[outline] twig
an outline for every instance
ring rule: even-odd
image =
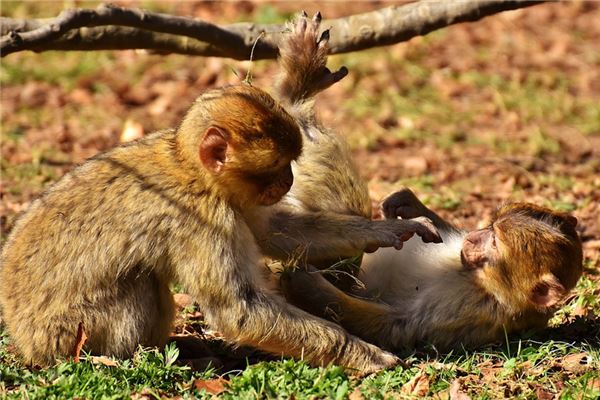
[[[17,51],[135,49],[145,49],[163,52],[248,59],[253,46],[260,34],[279,33],[285,28],[279,24],[265,24],[243,23],[220,26],[195,19],[111,6],[100,6],[95,9],[79,9],[65,10],[55,19],[29,20],[0,19],[0,52],[3,57]],[[453,1],[424,0],[419,2],[390,7],[342,18],[325,21],[324,25],[332,27],[332,37],[329,43],[330,54],[343,53],[402,42],[452,24],[477,20],[503,11],[526,7],[543,2],[535,0],[487,0]],[[264,35],[254,50],[254,60],[273,58],[277,57],[277,48],[282,35]]]

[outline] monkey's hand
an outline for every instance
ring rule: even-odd
[[[310,99],[317,93],[329,87],[346,76],[348,71],[345,66],[332,73],[326,66],[328,50],[328,43],[330,36],[328,29],[319,34],[321,15],[318,11],[310,21],[304,11],[294,21],[290,26],[291,32],[282,43],[280,50],[280,57],[284,72],[277,88],[281,97],[289,99],[293,103]]]
[[[395,219],[398,217],[405,219],[410,219],[418,217],[424,217],[431,218],[431,212],[416,196],[409,188],[404,188],[399,191],[392,194],[385,199],[382,205],[383,212],[386,219]]]
[[[421,237],[424,243],[442,243],[441,236],[431,220],[425,217],[418,217],[413,219],[388,219],[380,221],[372,221],[375,234],[372,238],[367,238],[367,245],[364,249],[368,252],[380,247],[393,247],[399,250],[403,247],[403,243],[411,238],[415,234]]]

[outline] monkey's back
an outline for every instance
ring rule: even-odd
[[[314,137],[313,141],[305,140],[303,155],[299,159],[294,172],[295,180],[291,190],[284,198],[282,203],[289,203],[296,206],[300,206],[309,211],[319,211],[325,209],[337,213],[363,216],[367,218],[371,218],[371,203],[366,184],[360,176],[349,149],[345,141],[334,133],[320,127],[314,131],[314,135],[305,135]],[[303,171],[297,175],[296,170]]]
[[[112,305],[141,290],[156,291],[157,280],[148,267],[155,271],[157,265],[168,263],[169,250],[164,243],[193,210],[182,208],[182,198],[188,194],[178,192],[163,168],[170,161],[159,158],[162,151],[155,151],[159,147],[168,146],[169,133],[162,132],[96,156],[66,175],[37,199],[17,222],[2,250],[0,273],[0,305],[9,333],[26,357],[34,361],[49,362],[50,358],[39,360],[27,350],[30,346],[27,341],[50,343],[55,340],[60,354],[64,346],[51,337],[55,332],[68,326],[74,337],[89,308],[111,310]],[[102,322],[102,316],[95,315],[96,321],[85,321],[99,326],[112,320],[108,317]],[[148,303],[148,311],[129,310],[142,313],[158,312]],[[147,316],[132,317],[133,324]],[[160,294],[166,296],[163,288],[158,288]],[[162,310],[168,316],[172,311]]]

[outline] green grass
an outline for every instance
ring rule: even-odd
[[[524,399],[536,398],[536,391],[542,390],[557,395],[562,399],[595,399],[600,394],[599,387],[591,384],[600,377],[600,321],[569,317],[575,308],[584,306],[599,312],[600,306],[594,293],[597,289],[588,277],[580,281],[574,299],[555,316],[553,323],[557,327],[533,336],[526,333],[520,337],[509,337],[505,342],[476,351],[457,350],[447,354],[439,354],[432,348],[413,354],[405,354],[405,360],[411,365],[407,368],[397,367],[362,379],[346,374],[341,367],[312,368],[304,362],[289,359],[259,362],[240,371],[232,371],[222,376],[227,382],[220,397],[227,399],[325,398],[346,399],[351,393],[355,399],[359,391],[365,399],[383,399],[401,394],[409,396],[405,386],[419,374],[427,381],[427,398],[447,398],[452,383],[457,383],[463,392],[476,399],[501,398],[506,397]],[[50,399],[67,398],[96,398],[126,399],[135,394],[142,394],[154,398],[181,396],[185,398],[207,398],[213,395],[195,387],[194,380],[221,379],[215,370],[192,371],[189,367],[177,364],[178,350],[173,344],[161,351],[154,349],[140,349],[131,360],[114,360],[114,366],[106,366],[87,356],[78,363],[66,361],[45,369],[24,367],[8,349],[10,341],[5,333],[0,338],[0,398]],[[565,325],[567,318],[572,324]]]

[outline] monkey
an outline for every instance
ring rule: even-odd
[[[411,218],[425,216],[432,220],[443,238],[443,244],[427,244],[414,239],[408,240],[401,251],[381,249],[364,257],[359,277],[365,286],[350,293],[344,292],[325,280],[319,272],[304,270],[287,271],[280,280],[287,300],[313,314],[337,321],[351,333],[390,351],[404,350],[428,344],[442,350],[464,347],[472,348],[500,340],[508,333],[544,327],[558,305],[575,285],[582,273],[582,246],[576,231],[577,219],[570,215],[527,203],[508,203],[498,209],[490,225],[482,229],[466,232],[445,221],[421,202],[410,189],[405,188],[385,199],[382,206],[386,218]]]
[[[88,338],[83,348],[90,353],[129,358],[139,346],[162,346],[167,341],[174,315],[174,306],[169,284],[176,281],[197,300],[208,322],[236,345],[249,345],[274,354],[302,358],[313,365],[337,364],[366,374],[395,365],[399,358],[351,335],[337,325],[300,310],[269,289],[261,272],[261,251],[243,215],[254,208],[267,210],[281,199],[294,183],[291,163],[301,155],[303,138],[297,120],[263,90],[244,84],[206,91],[194,102],[176,129],[163,130],[114,148],[89,159],[48,188],[17,221],[0,254],[0,306],[8,334],[25,363],[46,366],[70,355],[75,347],[78,327],[82,327]],[[365,243],[386,246],[395,241],[388,236],[403,236],[421,224],[398,221],[372,233]]]
[[[464,299],[474,305],[480,298],[491,299],[496,287],[492,278],[482,280],[492,284],[485,291],[470,281],[463,280],[462,261],[456,257],[468,233],[454,227],[426,208],[407,188],[386,201],[388,220],[398,220],[390,207],[400,200],[408,201],[414,215],[405,212],[403,218],[429,218],[450,242],[438,245],[424,243],[439,241],[411,239],[409,248],[400,252],[390,249],[382,249],[366,256],[361,278],[381,295],[389,293],[388,303],[362,300],[343,293],[339,288],[349,291],[351,280],[330,279],[337,287],[322,279],[322,275],[301,270],[287,271],[282,275],[282,288],[289,301],[314,314],[330,319],[333,310],[335,319],[351,332],[373,343],[393,349],[420,341],[429,341],[442,347],[458,342],[477,345],[497,339],[506,327],[516,330],[545,325],[552,312],[552,308],[574,285],[581,273],[581,246],[573,229],[569,229],[561,245],[562,236],[549,226],[544,230],[543,222],[546,218],[564,220],[567,227],[576,225],[577,221],[572,217],[524,204],[500,209],[497,221],[522,221],[529,210],[534,216],[530,221],[548,235],[540,250],[521,264],[508,263],[509,276],[524,282],[536,282],[533,294],[549,291],[551,301],[537,308],[526,302],[495,304],[503,313],[498,317],[483,319],[475,326],[481,328],[471,332],[472,325],[463,326],[471,335],[448,334],[452,330],[459,332],[460,324],[488,311],[494,302],[482,302],[485,306],[471,306],[461,314],[426,308],[448,293],[466,286]],[[376,249],[365,245],[359,238],[367,232],[356,228],[357,217],[370,218],[371,204],[366,185],[359,175],[344,140],[321,126],[316,118],[313,104],[315,95],[345,77],[348,72],[344,67],[332,73],[326,67],[326,49],[329,33],[325,30],[317,40],[320,14],[308,22],[304,13],[296,22],[291,37],[284,42],[279,55],[284,70],[275,89],[280,100],[300,123],[305,140],[303,153],[293,166],[296,179],[292,188],[269,213],[261,213],[258,226],[251,225],[265,252],[276,257],[285,257],[300,243],[308,247],[305,260],[311,267],[324,268],[346,257],[360,256]],[[531,260],[545,251],[557,251],[560,261],[571,260],[554,268],[555,275],[546,271],[554,269],[550,262],[544,262],[539,270],[529,271],[526,267],[535,263]],[[302,222],[306,216],[319,214],[324,222],[316,231]],[[436,292],[445,275],[456,278],[454,282]],[[411,327],[399,330],[403,322],[391,323],[405,317],[412,323]],[[440,321],[433,323],[418,322],[419,306],[423,317]],[[380,289],[387,282],[399,282],[394,289]],[[476,248],[469,249],[469,241],[465,241],[466,254],[476,255]],[[522,231],[516,234],[517,238],[531,231],[521,223]],[[411,309],[403,312],[404,305],[413,305]],[[367,295],[364,289],[353,295]],[[523,296],[529,290],[523,287],[520,292]],[[460,308],[457,302],[448,309]],[[420,271],[417,266],[423,264],[427,267]],[[511,248],[518,251],[518,242]],[[418,335],[422,326],[425,333]],[[396,329],[396,335],[387,331]],[[426,288],[420,283],[427,280]],[[394,267],[402,269],[396,274]]]
[[[256,207],[246,211],[246,218],[264,254],[276,260],[286,260],[300,252],[301,261],[324,269],[344,259],[360,258],[364,251],[373,251],[380,247],[401,248],[403,242],[416,233],[426,242],[437,242],[441,240],[432,223],[426,218],[417,218],[403,222],[416,224],[399,226],[397,220],[371,220],[371,203],[366,184],[360,176],[347,144],[340,136],[324,128],[317,119],[314,103],[316,94],[338,82],[348,74],[347,68],[343,67],[333,72],[326,67],[329,37],[329,29],[319,33],[321,14],[317,12],[311,20],[304,11],[289,26],[290,33],[283,40],[279,50],[280,75],[273,89],[278,100],[298,122],[304,139],[303,154],[292,164],[295,180],[290,191],[273,207]]]

